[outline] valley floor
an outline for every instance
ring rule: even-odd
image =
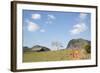
[[[90,59],[91,57],[89,53],[88,55],[85,51],[84,53],[84,50],[80,49],[82,50],[78,49],[72,50],[70,49],[66,49],[68,50],[62,50],[54,51],[40,52],[24,52],[23,55],[23,62],[36,62],[49,61],[58,61],[71,60],[79,60]]]

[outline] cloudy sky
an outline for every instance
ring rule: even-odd
[[[91,22],[90,24],[91,15],[90,13],[86,13],[72,12],[62,12],[46,11],[41,11],[27,10],[23,10],[23,46],[26,46],[31,47],[35,45],[40,45],[45,46],[51,48],[52,48],[52,43],[54,42],[58,42],[62,43],[64,49],[67,46],[68,42],[72,39],[79,38],[83,38],[89,40],[91,40]]]

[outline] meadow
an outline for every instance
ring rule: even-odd
[[[68,50],[60,50],[54,51],[40,52],[23,52],[23,62],[42,62],[47,61],[45,62],[50,61],[58,61],[71,60],[79,60],[90,59],[91,58],[90,54],[87,53],[83,50],[85,49],[73,49],[75,50],[71,49],[66,49]]]

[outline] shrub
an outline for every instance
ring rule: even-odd
[[[91,46],[89,44],[85,46],[85,49],[87,53],[91,53]]]

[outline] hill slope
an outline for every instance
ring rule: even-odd
[[[31,50],[34,51],[38,52],[45,51],[50,51],[50,49],[46,47],[38,45],[36,45],[32,47]]]
[[[79,49],[84,48],[84,46],[92,44],[91,43],[91,42],[87,40],[83,39],[74,39],[70,40],[68,44],[66,49]]]

